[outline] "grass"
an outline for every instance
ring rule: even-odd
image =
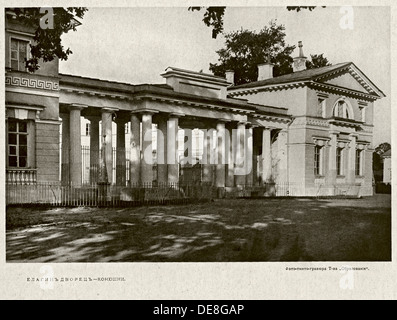
[[[377,195],[373,197],[361,199],[290,199],[218,200],[210,203],[190,205],[145,207],[116,209],[112,208],[59,208],[39,209],[9,207],[6,213],[6,254],[7,262],[62,262],[153,261],[191,262],[264,261],[391,261],[391,195]]]

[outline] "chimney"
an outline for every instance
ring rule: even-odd
[[[225,77],[227,82],[232,83],[230,84],[234,85],[234,71],[232,70],[227,70],[226,73]]]
[[[307,58],[304,56],[302,46],[303,48],[302,41],[300,41],[298,42],[299,52],[299,56],[294,58],[293,61],[293,72],[302,71],[302,70],[306,70],[306,62]]]
[[[259,81],[268,79],[273,78],[273,70],[274,64],[271,64],[269,54],[268,56],[267,54],[265,63],[261,64],[258,65],[258,76],[257,80]]]

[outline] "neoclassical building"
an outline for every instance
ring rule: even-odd
[[[220,197],[236,189],[246,188],[258,195],[281,195],[313,196],[346,193],[372,196],[372,138],[374,101],[385,96],[354,63],[349,62],[305,71],[305,59],[300,43],[300,54],[294,61],[294,73],[273,78],[271,63],[258,65],[258,80],[244,85],[233,85],[233,70],[224,78],[169,66],[162,74],[164,83],[135,85],[58,73],[58,59],[42,64],[36,73],[28,73],[24,66],[24,59],[29,57],[28,46],[34,35],[31,30],[18,24],[12,14],[6,14],[5,50],[6,178],[6,184],[60,183],[84,189],[82,142],[82,121],[89,122],[89,181],[91,185],[104,181],[123,187],[167,185],[181,182],[184,167],[196,167],[200,172],[197,183],[218,188]],[[184,135],[182,149],[178,137]],[[129,129],[126,140],[126,124]],[[276,193],[283,188],[284,193]]]
[[[329,194],[335,193],[335,188],[355,194],[372,195],[372,156],[373,148],[372,144],[373,126],[374,102],[386,95],[352,62],[341,63],[316,69],[306,70],[305,65],[306,58],[303,54],[301,41],[299,47],[299,55],[294,60],[293,68],[294,73],[272,78],[272,64],[268,63],[258,66],[258,81],[242,85],[230,87],[228,95],[232,97],[245,98],[251,103],[262,103],[287,108],[291,119],[287,127],[288,136],[286,146],[287,161],[284,168],[287,172],[286,179],[291,183],[299,182],[305,184],[303,194],[310,195],[318,193],[320,189]]]

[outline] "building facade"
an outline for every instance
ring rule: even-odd
[[[268,63],[258,66],[258,81],[242,85],[233,85],[233,71],[227,72],[226,79],[208,74],[170,67],[163,72],[164,83],[135,85],[58,73],[58,60],[41,64],[40,70],[29,74],[24,67],[23,59],[29,57],[29,45],[33,40],[33,33],[18,23],[12,14],[6,14],[6,132],[7,184],[32,184],[44,182],[57,182],[78,188],[103,182],[125,187],[163,185],[181,182],[183,167],[196,166],[201,170],[197,183],[214,186],[220,190],[220,197],[237,188],[247,188],[260,195],[275,195],[274,186],[286,187],[286,195],[309,196],[345,194],[372,195],[372,139],[374,102],[385,95],[351,62],[306,71],[302,50],[294,62],[294,73],[272,78],[272,65]],[[84,145],[88,147],[86,163],[82,149]]]
[[[32,29],[19,23],[13,14],[6,13],[5,38],[5,82],[6,90],[5,94],[6,140],[6,178],[8,182],[26,181],[30,182],[43,181],[58,181],[60,165],[59,158],[59,130],[61,122],[59,118],[59,79],[58,60],[55,59],[51,62],[41,64],[41,68],[33,74],[26,72],[24,59],[30,56],[29,44],[33,41],[34,33]]]
[[[246,98],[250,103],[265,103],[287,108],[293,120],[288,124],[287,161],[287,178],[290,183],[301,182],[305,183],[301,194],[310,195],[321,193],[334,194],[336,188],[345,193],[372,195],[373,176],[372,171],[372,145],[374,102],[384,96],[383,92],[373,84],[357,66],[351,62],[337,64],[316,69],[305,70],[305,58],[302,52],[302,44],[300,43],[300,54],[294,61],[294,73],[274,78],[272,76],[272,70],[273,66],[269,63],[259,66],[259,77],[257,82],[231,87],[229,91],[229,96]]]

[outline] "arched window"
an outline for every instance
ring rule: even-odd
[[[350,104],[345,100],[344,99],[340,99],[335,103],[333,111],[333,115],[334,117],[350,119],[354,119],[353,114],[352,108]]]

